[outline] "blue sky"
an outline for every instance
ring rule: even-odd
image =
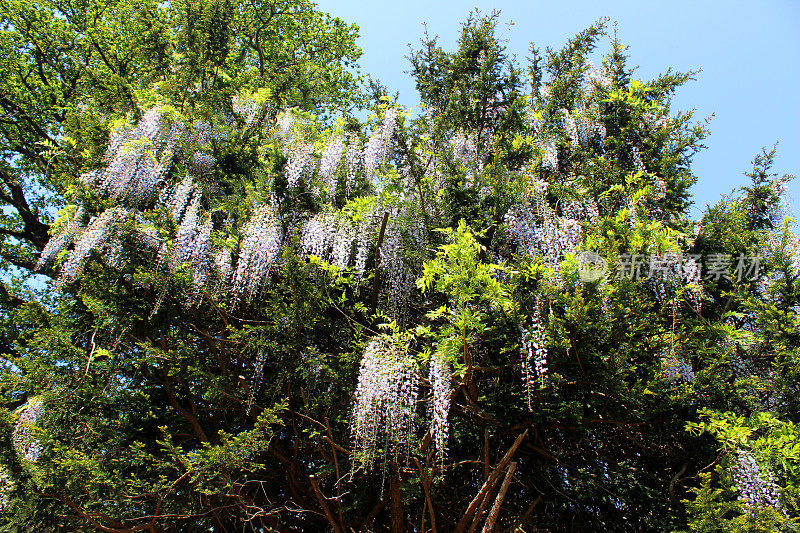
[[[508,40],[508,52],[524,62],[529,45],[560,47],[568,38],[605,15],[618,23],[618,36],[629,46],[630,64],[640,66],[634,77],[651,79],[670,66],[681,71],[702,69],[695,79],[679,90],[672,104],[675,110],[695,109],[697,119],[714,115],[706,150],[696,156],[693,168],[699,179],[694,189],[695,204],[690,213],[697,218],[708,203],[714,203],[724,194],[746,182],[742,174],[761,147],[779,142],[775,171],[800,175],[800,0],[729,1],[588,1],[537,2],[533,1],[457,2],[442,1],[366,2],[320,0],[320,9],[360,26],[361,70],[381,80],[392,91],[399,91],[401,103],[409,107],[419,104],[409,73],[408,45],[418,46],[426,22],[430,35],[438,35],[445,49],[453,49],[461,23],[475,6],[487,13],[495,9],[501,10],[501,35]],[[790,185],[790,201],[796,217],[800,215],[800,180]],[[605,42],[600,51],[608,50]]]

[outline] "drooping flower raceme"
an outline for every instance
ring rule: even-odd
[[[389,152],[392,135],[396,125],[397,111],[393,108],[389,108],[385,111],[382,123],[371,135],[364,150],[364,167],[366,178],[375,180],[373,176],[379,164],[385,160]]]
[[[325,147],[321,156],[319,173],[323,180],[326,186],[329,199],[336,195],[336,171],[342,159],[345,147],[343,135],[337,135],[331,139]]]
[[[531,399],[535,390],[545,385],[547,372],[547,352],[545,332],[538,308],[533,317],[533,323],[530,329],[522,328],[521,345],[522,372],[528,407],[531,408]]]
[[[451,404],[452,382],[452,371],[449,362],[443,357],[435,354],[430,358],[429,379],[432,390],[432,400],[429,406],[430,427],[437,455],[440,463],[444,461],[446,456],[447,443],[449,435],[449,425],[448,416]]]
[[[13,446],[19,457],[31,462],[36,462],[43,448],[41,443],[36,437],[34,433],[34,428],[45,411],[45,407],[43,402],[39,397],[28,402],[21,410],[19,417],[14,426],[12,437]]]
[[[59,253],[74,242],[75,239],[84,228],[83,219],[85,215],[85,210],[83,206],[79,206],[69,221],[61,229],[61,231],[51,237],[45,247],[42,251],[36,265],[36,270],[39,270],[51,264]]]
[[[94,173],[87,184],[95,187],[113,199],[132,206],[151,201],[156,198],[172,165],[176,145],[185,128],[181,122],[167,118],[160,108],[151,108],[143,117],[135,128],[123,127],[113,136],[106,154],[107,166],[102,172]]]
[[[98,217],[94,218],[80,235],[62,268],[57,283],[60,285],[66,282],[73,281],[82,271],[86,258],[92,250],[101,250],[115,234],[116,227],[124,218],[127,212],[120,207],[113,207],[106,210]]]
[[[244,235],[239,254],[239,258],[233,278],[233,298],[235,302],[243,299],[251,299],[259,293],[265,281],[275,259],[280,252],[281,240],[281,233],[277,218],[271,206],[266,205],[258,207],[244,228]]]
[[[387,336],[379,336],[372,339],[368,345],[362,359],[356,391],[351,431],[359,463],[369,469],[378,457],[378,451],[384,444],[387,453],[395,456],[409,452],[413,433],[419,383],[417,372],[417,363],[404,346]]]
[[[781,509],[780,493],[773,476],[769,470],[760,468],[754,456],[748,450],[738,449],[736,460],[732,468],[734,481],[740,494],[740,499],[747,507],[756,508],[771,507],[775,509]]]

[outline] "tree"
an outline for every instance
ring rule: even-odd
[[[4,158],[9,180],[6,262],[27,270],[3,287],[2,472],[4,518],[8,530],[199,531],[352,531],[579,530],[666,531],[753,527],[792,530],[797,507],[794,391],[797,355],[796,238],[778,211],[785,180],[771,174],[772,152],[756,158],[751,186],[724,200],[696,224],[687,218],[692,159],[707,132],[690,114],[671,112],[670,97],[693,74],[668,72],[653,81],[636,80],[617,37],[597,69],[588,58],[608,37],[602,20],[555,50],[533,48],[527,70],[510,60],[495,33],[498,15],[470,16],[452,53],[427,38],[410,59],[425,112],[414,117],[377,89],[364,122],[347,113],[348,106],[367,102],[353,86],[354,30],[301,4],[109,5],[86,30],[62,9],[37,25],[56,35],[50,56],[17,44],[19,80],[67,65],[79,75],[81,91],[53,96],[75,105],[60,119],[57,102],[7,128],[8,146],[32,147]],[[34,11],[10,5],[6,33],[19,32]],[[85,48],[58,48],[59,35],[86,36]],[[17,187],[30,209],[14,201],[11,175],[29,178]],[[35,271],[47,278],[36,288],[19,283]],[[47,143],[29,131],[23,125],[36,123],[48,134]],[[44,86],[13,98],[48,98]],[[37,242],[24,217],[44,224]],[[48,206],[60,207],[52,221],[41,221]]]

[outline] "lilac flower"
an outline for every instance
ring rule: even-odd
[[[553,139],[547,139],[543,144],[544,155],[543,156],[542,164],[544,168],[554,172],[558,172],[558,152],[555,140]]]
[[[331,198],[335,195],[336,189],[336,171],[342,159],[345,146],[343,136],[337,135],[328,142],[323,151],[321,157],[319,174],[323,179],[328,190],[328,194]]]
[[[367,178],[374,180],[374,174],[379,164],[381,163],[388,157],[392,135],[396,126],[397,110],[393,108],[389,108],[385,111],[382,123],[371,135],[364,150],[364,171]]]
[[[288,159],[284,168],[284,173],[286,176],[289,187],[296,187],[302,178],[306,178],[312,174],[314,169],[313,149],[313,145],[296,142],[289,145],[288,152]]]
[[[12,479],[5,468],[0,467],[0,513],[5,512],[8,508],[11,501],[10,494],[14,488],[14,484]]]
[[[280,252],[281,240],[280,226],[271,206],[265,205],[257,208],[255,212],[244,228],[244,236],[239,253],[239,257],[233,279],[233,293],[234,303],[244,299],[251,299],[257,296],[266,280],[273,263]]]
[[[216,159],[211,155],[202,151],[198,151],[193,154],[188,166],[189,173],[195,176],[201,177],[210,173],[212,169],[216,166]]]
[[[26,405],[21,408],[18,420],[15,422],[12,434],[12,444],[17,454],[22,458],[30,462],[36,462],[38,459],[43,447],[39,440],[35,437],[34,430],[39,420],[45,412],[45,407],[43,402],[40,398],[36,398],[29,401]]]
[[[781,510],[780,492],[772,474],[768,469],[761,469],[753,455],[749,451],[738,448],[736,460],[732,467],[734,482],[740,494],[740,499],[749,510],[756,508],[771,507],[777,510]]]
[[[114,207],[106,210],[98,217],[94,218],[80,235],[62,268],[56,284],[60,285],[73,280],[81,273],[87,257],[92,250],[100,250],[107,244],[117,226],[123,219],[126,214],[125,210],[119,207]]]
[[[389,337],[379,336],[370,341],[363,356],[356,389],[351,430],[355,450],[360,464],[369,470],[378,457],[378,449],[384,442],[387,447],[387,452],[396,456],[409,452],[415,427],[414,422],[419,382],[417,374],[417,365],[415,359],[407,353],[405,348]]]
[[[254,98],[237,96],[233,100],[233,111],[245,119],[246,126],[250,126],[257,119],[263,108],[263,104]]]
[[[452,382],[452,371],[449,363],[444,357],[435,354],[430,358],[429,379],[432,390],[432,400],[429,407],[430,428],[433,436],[433,440],[440,464],[445,461],[447,445],[449,433],[449,425],[448,416],[451,402]]]
[[[76,208],[74,215],[66,224],[61,226],[60,231],[52,236],[45,247],[42,251],[36,265],[35,269],[39,270],[51,264],[59,253],[73,243],[75,239],[85,227],[83,221],[85,214],[85,210],[82,205]]]
[[[187,174],[180,183],[175,186],[168,204],[173,220],[177,222],[182,218],[184,211],[194,195],[196,188],[192,177]]]
[[[355,187],[358,175],[363,167],[363,161],[361,143],[356,134],[349,134],[347,140],[347,149],[345,157],[346,170],[345,194],[348,198]]]
[[[664,376],[667,383],[693,383],[695,380],[695,373],[690,362],[675,354],[671,347],[664,350],[661,356],[662,365],[664,369]]]
[[[523,328],[521,338],[521,350],[523,383],[529,410],[531,407],[531,399],[534,391],[538,388],[545,386],[548,369],[547,364],[547,352],[545,330],[538,307],[532,318],[532,325],[530,329]]]
[[[107,193],[111,199],[133,205],[151,202],[161,190],[166,175],[171,167],[177,141],[185,129],[179,121],[167,119],[159,108],[153,108],[147,112],[134,129],[125,128],[117,135],[113,135],[106,156],[108,165],[101,175],[87,182],[97,186],[101,192]]]

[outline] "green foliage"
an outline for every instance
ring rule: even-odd
[[[424,109],[418,116],[401,109],[376,85],[366,121],[350,114],[368,100],[355,83],[356,29],[302,1],[113,2],[85,4],[1,0],[0,183],[3,282],[0,286],[0,510],[4,531],[324,531],[455,530],[492,526],[489,510],[497,504],[496,531],[796,531],[800,480],[798,239],[781,210],[787,180],[771,172],[775,150],[756,156],[748,186],[727,196],[696,222],[688,218],[693,157],[708,132],[703,123],[671,108],[671,95],[694,74],[668,71],[652,81],[636,79],[621,42],[607,36],[603,19],[557,49],[532,47],[527,66],[508,56],[496,30],[500,15],[470,15],[452,52],[428,37],[409,58]],[[151,196],[117,197],[88,179],[116,157],[107,147],[149,115],[178,132],[164,149],[151,137],[124,139],[118,153],[136,157],[134,166],[160,162],[166,170]],[[738,450],[751,452],[761,470],[774,473],[781,504],[752,508],[742,503],[733,472]],[[743,273],[735,261],[719,266],[716,276],[660,276],[649,256],[691,258],[707,269],[719,258],[759,258],[758,268]],[[363,378],[380,405],[366,447],[353,427]],[[402,345],[403,365],[366,364],[363,354],[379,338]],[[117,214],[109,243],[82,247],[98,227],[83,228],[113,208]],[[604,257],[609,270],[587,280],[584,251]],[[75,229],[77,235],[37,271],[46,246]],[[23,431],[42,446],[38,458],[27,460],[19,443]],[[36,397],[46,408],[37,420],[19,420]],[[189,177],[193,189],[178,209],[174,197]],[[638,273],[624,275],[626,259],[644,258]],[[606,42],[609,49],[596,69],[589,60]],[[80,269],[64,278],[65,266],[80,255]],[[255,270],[260,277],[246,293],[239,287]]]

